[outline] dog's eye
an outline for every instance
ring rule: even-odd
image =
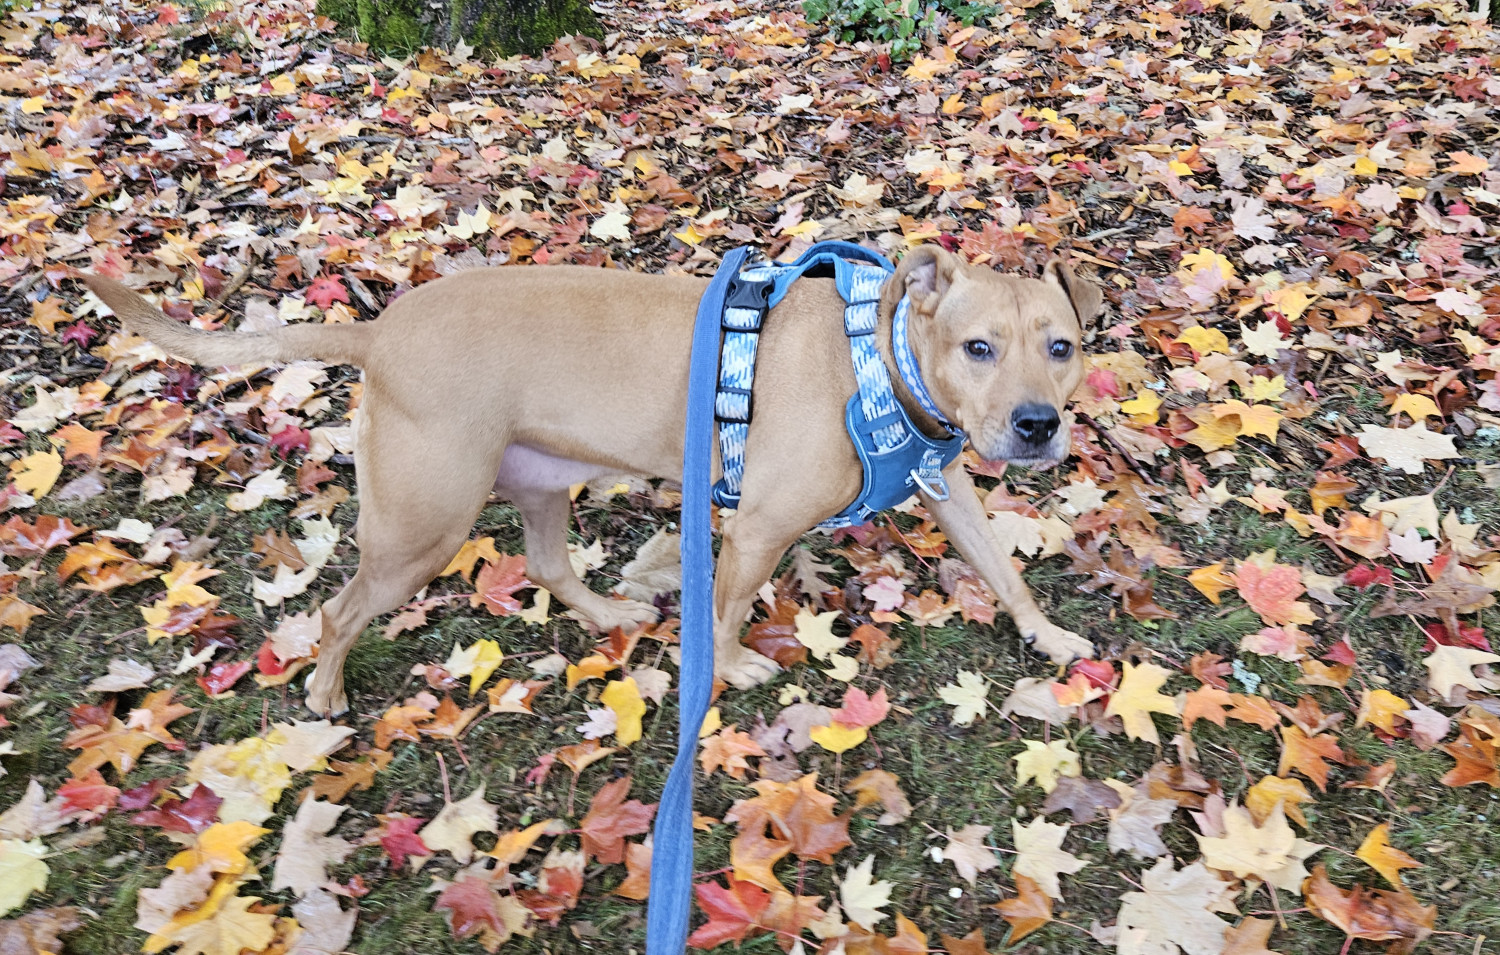
[[[965,343],[963,347],[966,353],[972,358],[978,360],[985,360],[993,357],[993,350],[990,344],[982,340],[972,340]]]
[[[1067,359],[1072,355],[1074,346],[1071,342],[1064,340],[1053,341],[1048,352],[1053,359],[1062,360]]]

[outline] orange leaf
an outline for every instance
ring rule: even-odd
[[[1235,576],[1237,587],[1242,597],[1269,624],[1310,624],[1318,619],[1307,603],[1295,600],[1305,592],[1299,568],[1276,563],[1276,553],[1274,549],[1252,555],[1240,561]]]
[[[1025,875],[1015,875],[1018,897],[1000,901],[993,906],[1011,926],[1012,932],[1007,944],[1013,945],[1052,920],[1052,899],[1044,893],[1034,881]]]
[[[1277,775],[1284,776],[1294,770],[1301,773],[1314,782],[1320,790],[1326,791],[1329,768],[1326,760],[1332,760],[1342,764],[1348,762],[1336,739],[1331,736],[1309,736],[1298,726],[1282,726],[1283,749]]]
[[[1341,929],[1351,938],[1373,941],[1396,941],[1404,944],[1393,947],[1393,951],[1410,952],[1416,944],[1429,936],[1435,924],[1436,907],[1421,905],[1410,893],[1368,889],[1358,885],[1348,893],[1329,882],[1324,865],[1318,864],[1303,885],[1304,898],[1312,913]]]
[[[1221,592],[1235,586],[1235,576],[1225,572],[1223,562],[1215,563],[1192,571],[1188,576],[1188,581],[1213,604],[1219,605]]]

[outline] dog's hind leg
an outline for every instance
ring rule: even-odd
[[[524,523],[527,576],[595,625],[606,631],[620,626],[628,630],[639,624],[658,620],[659,615],[654,607],[632,600],[612,600],[593,592],[573,571],[567,552],[567,535],[570,512],[570,498],[566,488],[521,488],[497,486],[497,492],[511,500],[521,513]]]
[[[504,444],[486,442],[478,435],[459,442],[414,428],[376,432],[374,428],[363,427],[356,452],[360,506],[357,529],[360,558],[358,571],[348,585],[322,608],[322,634],[317,665],[307,687],[306,706],[318,715],[336,715],[349,709],[342,676],[345,660],[356,638],[375,617],[400,607],[433,579],[462,546],[489,494]]]

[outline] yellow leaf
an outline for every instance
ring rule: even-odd
[[[167,606],[187,605],[199,608],[219,598],[198,586],[197,582],[218,575],[221,571],[205,569],[200,562],[186,562],[178,560],[174,562],[172,569],[160,579],[167,585],[167,594],[163,601]]]
[[[1188,576],[1188,582],[1214,604],[1219,604],[1222,591],[1235,587],[1235,582],[1233,576],[1225,572],[1223,562],[1222,561],[1194,570]]]
[[[275,937],[275,916],[269,913],[249,912],[249,906],[261,900],[255,897],[244,897],[233,894],[240,882],[232,879],[220,879],[202,906],[185,913],[180,913],[156,934],[149,937],[142,950],[150,955],[170,946],[179,945],[178,955],[236,955],[245,950],[259,952],[267,948]]]
[[[271,830],[241,821],[214,824],[200,833],[194,846],[179,853],[168,862],[169,869],[190,870],[207,864],[212,872],[236,875],[244,873],[251,865],[243,850],[252,845]]]
[[[601,654],[594,654],[581,661],[576,665],[570,663],[566,670],[566,683],[569,690],[574,689],[582,681],[592,679],[601,679],[619,665]]]
[[[466,580],[470,580],[476,563],[482,559],[488,562],[497,564],[501,562],[501,556],[495,549],[493,537],[487,537],[466,541],[457,553],[438,576],[446,576],[460,572]]]
[[[49,876],[49,868],[43,860],[47,853],[46,848],[40,839],[34,839],[29,842],[4,838],[0,843],[0,915],[4,915],[21,906],[32,892],[44,890]]]
[[[601,702],[615,713],[617,720],[615,736],[618,743],[624,746],[628,746],[639,740],[642,735],[641,718],[647,710],[636,683],[632,677],[619,681],[611,681],[600,695]]]
[[[838,611],[831,611],[819,614],[802,607],[794,618],[796,639],[810,650],[816,658],[827,661],[831,655],[838,652],[848,643],[848,639],[835,636],[832,632],[832,625],[840,615]]]
[[[54,450],[27,454],[10,465],[10,477],[19,490],[36,498],[45,497],[55,484],[62,470],[62,457]]]
[[[1175,341],[1186,344],[1196,353],[1200,355],[1215,353],[1229,353],[1229,343],[1226,335],[1221,331],[1200,326],[1194,326],[1185,330]]]
[[[1353,169],[1355,175],[1365,177],[1377,175],[1380,168],[1377,163],[1365,156],[1361,156],[1356,159]]]
[[[1273,378],[1255,377],[1251,379],[1248,396],[1253,401],[1280,401],[1287,389],[1284,375],[1277,375]]]
[[[1356,727],[1367,723],[1388,734],[1394,735],[1396,731],[1395,722],[1396,717],[1401,716],[1413,708],[1408,701],[1382,688],[1372,690],[1367,689],[1362,691],[1360,704],[1357,716]]]
[[[1393,418],[1399,414],[1404,413],[1410,416],[1414,422],[1422,422],[1428,417],[1441,417],[1441,411],[1434,401],[1429,396],[1411,393],[1401,393],[1392,403],[1389,413]]]
[[[1191,166],[1180,160],[1174,159],[1169,162],[1168,166],[1171,171],[1179,176],[1191,177],[1194,172]]]
[[[1140,739],[1159,745],[1160,737],[1150,715],[1154,712],[1177,717],[1178,712],[1175,700],[1158,692],[1172,672],[1148,661],[1134,666],[1128,661],[1123,664],[1123,673],[1119,687],[1111,697],[1106,710],[1106,716],[1121,716],[1126,734],[1132,739]]]
[[[942,112],[946,115],[955,115],[963,111],[965,105],[961,93],[954,93],[947,98],[942,105]]]
[[[1234,269],[1228,258],[1210,248],[1203,248],[1183,256],[1180,265],[1192,275],[1209,268],[1218,268],[1223,278],[1227,280],[1232,280],[1237,276]]]
[[[868,735],[866,727],[849,728],[835,722],[829,725],[813,727],[809,730],[809,737],[823,748],[836,754],[840,754],[865,741]]]
[[[1400,875],[1400,869],[1423,866],[1405,852],[1388,845],[1389,823],[1382,823],[1369,833],[1355,854],[1378,872],[1393,886],[1399,889],[1403,887]]]
[[[1237,436],[1248,436],[1261,435],[1274,444],[1276,440],[1279,424],[1283,414],[1269,405],[1249,405],[1242,401],[1235,399],[1215,405],[1211,409],[1215,417],[1222,420],[1230,416],[1238,417]]]
[[[1244,806],[1231,805],[1222,812],[1224,835],[1215,837],[1197,836],[1205,865],[1244,878],[1253,876],[1278,888],[1296,892],[1308,874],[1301,861],[1324,847],[1298,838],[1288,823],[1282,806],[1277,805],[1259,825]]]
[[[722,718],[720,708],[716,706],[708,710],[699,729],[699,739],[703,739],[718,732],[722,725]]]
[[[1121,410],[1128,415],[1137,423],[1143,425],[1151,425],[1156,423],[1158,419],[1158,411],[1163,401],[1155,392],[1148,389],[1141,389],[1134,398],[1121,403]]]
[[[673,236],[686,244],[693,246],[701,244],[704,240],[706,236],[699,232],[692,222],[685,229],[679,232],[674,232]]]
[[[1267,775],[1246,791],[1245,805],[1257,823],[1264,823],[1278,805],[1284,806],[1285,813],[1305,829],[1309,826],[1300,808],[1300,803],[1312,803],[1314,799],[1301,780]]]
[[[475,695],[480,687],[485,684],[504,659],[504,655],[497,643],[486,638],[478,641],[461,651],[456,643],[443,667],[453,677],[470,676],[470,696]]]
[[[1056,787],[1058,778],[1062,776],[1081,776],[1081,765],[1078,754],[1070,749],[1066,739],[1057,739],[1048,743],[1032,740],[1022,740],[1027,750],[1012,757],[1016,764],[1017,786],[1033,779],[1044,792],[1051,793]]]

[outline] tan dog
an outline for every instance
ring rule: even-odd
[[[341,673],[348,650],[371,620],[402,605],[430,581],[461,547],[492,490],[517,505],[524,522],[528,577],[602,629],[655,619],[653,607],[596,595],[572,572],[566,550],[570,485],[622,471],[680,481],[692,325],[706,279],[567,266],[483,269],[447,276],[401,296],[373,323],[289,326],[267,333],[206,332],[182,326],[122,284],[93,275],[82,280],[134,330],[174,355],[211,366],[306,359],[359,365],[367,381],[356,421],[360,565],[350,584],[324,606],[320,655],[305,702],[317,714],[337,714],[348,709]],[[934,401],[983,457],[1033,465],[1063,459],[1070,441],[1059,412],[1081,378],[1080,325],[1098,312],[1102,295],[1054,261],[1039,281],[973,267],[933,245],[907,254],[882,296],[878,340],[899,399],[928,434],[942,433],[901,384],[889,351],[891,317],[902,293],[910,295],[912,347]],[[716,671],[738,687],[764,682],[778,667],[737,639],[756,593],[800,535],[851,503],[861,488],[862,468],[844,426],[845,406],[856,385],[841,317],[844,305],[831,279],[803,278],[764,323],[739,510],[725,521],[715,587]],[[921,501],[960,552],[988,582],[1026,639],[1057,662],[1092,653],[1091,643],[1048,622],[992,533],[970,476],[958,461],[945,471],[951,499]]]

